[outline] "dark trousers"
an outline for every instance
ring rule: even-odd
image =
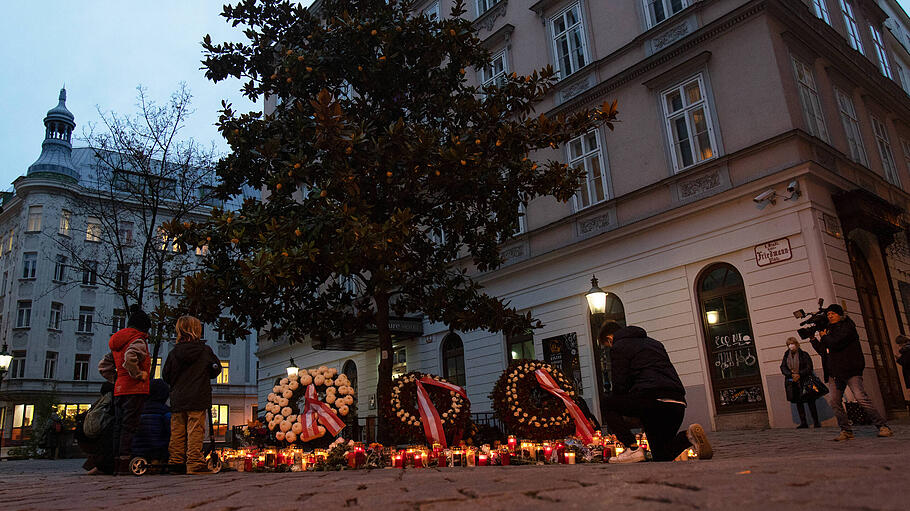
[[[115,396],[114,401],[115,419],[114,423],[113,446],[115,458],[130,458],[133,437],[139,426],[142,410],[148,397],[147,393],[130,395]]]
[[[603,416],[610,432],[616,435],[617,439],[628,447],[636,444],[636,440],[624,417],[638,417],[641,421],[642,429],[646,435],[653,459],[657,461],[672,461],[681,453],[691,447],[685,431],[678,431],[685,414],[685,406],[679,404],[662,402],[655,399],[632,395],[612,396],[602,399]]]
[[[808,406],[814,425],[819,426],[819,419],[815,399],[806,402],[800,401],[793,402],[795,403],[799,417],[801,425],[807,425],[807,418],[805,408],[805,404],[808,404]],[[792,387],[793,396],[799,396],[800,390],[799,382],[789,382]]]

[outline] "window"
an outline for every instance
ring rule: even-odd
[[[13,246],[14,242],[15,234],[14,230],[10,230],[9,235],[7,239],[6,252],[8,253],[12,251]]]
[[[92,333],[94,314],[94,307],[80,307],[79,314],[79,318],[77,328],[77,333]]]
[[[672,148],[671,152],[675,171],[678,172],[696,164],[716,156],[716,145],[713,125],[704,93],[704,86],[702,74],[692,78],[662,93],[662,102],[665,112],[668,134]]]
[[[89,285],[93,286],[97,284],[97,261],[85,261],[85,264],[83,268],[83,272],[82,285]]]
[[[649,28],[654,26],[664,21],[670,17],[681,11],[688,6],[691,0],[644,0],[646,12]]]
[[[65,281],[67,257],[61,255],[57,255],[55,263],[55,267],[53,280],[57,282],[61,282]]]
[[[493,56],[489,64],[481,69],[481,83],[483,87],[494,86],[499,86],[503,84],[508,73],[507,58],[507,51],[503,50]]]
[[[823,114],[812,71],[806,64],[794,58],[793,61],[798,85],[799,93],[804,115],[809,133],[827,142],[829,141]]]
[[[1,285],[0,283],[0,296],[5,296],[7,291],[7,283],[9,279],[9,273],[8,271],[3,273],[3,280]]]
[[[607,199],[606,177],[603,170],[602,155],[599,139],[599,134],[595,130],[571,140],[568,145],[568,158],[570,167],[582,167],[587,174],[579,179],[579,190],[576,196],[576,210],[580,210]]]
[[[161,379],[162,364],[162,360],[160,356],[155,359],[155,367],[154,372],[153,379]]]
[[[216,380],[216,384],[229,384],[229,372],[230,360],[221,360],[221,373],[217,376]]]
[[[58,233],[65,236],[70,236],[71,224],[72,213],[67,210],[62,210],[60,220]]]
[[[518,228],[515,234],[516,235],[524,234],[527,230],[526,209],[526,205],[523,203],[519,205],[519,209]]]
[[[160,226],[157,231],[161,241],[160,246],[160,251],[166,251],[169,249],[174,252],[179,252],[179,246],[175,239],[172,241],[165,230]]]
[[[816,16],[823,20],[830,25],[831,23],[828,11],[826,4],[826,0],[813,0],[813,6]]]
[[[96,217],[87,217],[86,222],[86,241],[95,242],[101,242],[101,224],[100,220]]]
[[[51,309],[49,319],[48,328],[54,330],[60,330],[63,310],[63,304],[55,302],[51,304]]]
[[[849,42],[852,47],[861,53],[864,53],[853,8],[848,0],[840,0],[843,15],[846,27]]]
[[[898,176],[895,162],[886,126],[876,117],[872,116],[872,125],[883,166],[884,176],[887,181],[896,186],[900,186],[900,181]]]
[[[59,404],[55,405],[57,414],[65,421],[71,424],[75,424],[76,418],[78,415],[86,412],[91,408],[91,404],[85,403],[81,404]],[[72,429],[72,425],[67,427]]]
[[[211,409],[212,417],[212,427],[215,437],[219,437],[223,438],[226,434],[229,424],[229,406],[225,404],[213,404]]]
[[[431,21],[438,21],[440,18],[440,9],[439,2],[438,1],[431,3],[428,7],[423,10],[422,15],[429,19]]]
[[[197,256],[204,256],[208,255],[209,250],[207,244],[195,248],[195,252]]]
[[[28,252],[24,253],[23,260],[23,266],[22,279],[34,279],[36,275],[37,257],[37,252]]]
[[[494,6],[499,3],[500,0],[476,0],[477,10],[477,15],[478,17]],[[438,1],[436,5],[438,11]]]
[[[910,170],[910,141],[902,138],[900,141],[905,160],[905,164],[908,170]]]
[[[405,347],[393,347],[393,356],[392,361],[393,365],[392,374],[393,379],[398,377],[407,373],[407,355]]]
[[[51,351],[47,351],[46,356],[44,370],[44,379],[54,379],[56,375],[56,369],[58,353]]]
[[[846,134],[851,156],[853,160],[868,167],[868,163],[862,139],[858,121],[852,98],[839,89],[835,88],[838,104],[843,125]]]
[[[76,354],[75,358],[74,373],[73,380],[78,381],[88,381],[88,373],[90,358],[90,354]]]
[[[112,334],[126,327],[127,314],[125,310],[121,309],[114,309],[112,317]]]
[[[556,67],[560,78],[565,78],[574,73],[586,65],[588,61],[580,5],[576,4],[551,19],[551,23],[556,59]]]
[[[517,360],[531,360],[535,359],[533,339],[533,335],[530,330],[516,335],[510,335],[506,338],[508,357],[509,362]]]
[[[129,288],[130,264],[117,264],[117,272],[115,276],[115,287],[120,290],[125,290]]]
[[[118,233],[120,242],[128,245],[133,243],[134,223],[127,221],[121,221],[119,224],[119,231]]]
[[[28,404],[16,404],[14,408],[13,420],[11,436],[11,440],[21,440],[25,438],[26,428],[30,428],[32,425],[34,413],[34,405]]]
[[[25,368],[27,351],[23,350],[14,350],[12,353],[13,357],[11,363],[9,377],[12,378],[25,378]]]
[[[883,41],[881,32],[874,26],[870,25],[870,31],[882,74],[888,78],[893,80],[893,76]]]
[[[40,206],[30,206],[28,209],[28,216],[27,227],[26,232],[37,232],[41,231],[41,224],[43,207],[39,205]]]
[[[459,336],[454,333],[450,333],[443,338],[442,347],[442,359],[443,375],[449,382],[461,387],[465,387],[465,368],[463,342]]]
[[[30,300],[24,300],[22,301],[18,301],[17,312],[17,319],[16,328],[29,328],[30,326],[31,313],[32,303]]]
[[[170,290],[170,294],[182,294],[182,290],[184,277],[179,275],[175,276],[171,279]]]

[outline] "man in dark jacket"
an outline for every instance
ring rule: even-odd
[[[173,350],[169,353],[163,369],[163,378],[170,386],[170,401],[172,413],[169,463],[171,470],[180,471],[185,464],[187,474],[203,474],[210,473],[202,455],[202,448],[207,414],[211,414],[212,402],[211,379],[216,377],[222,371],[219,359],[201,337],[201,324],[197,318],[190,316],[179,317],[176,325],[177,341]]]
[[[829,402],[841,431],[834,441],[843,441],[855,438],[843,404],[843,392],[849,386],[855,398],[875,426],[879,428],[878,436],[883,437],[893,436],[885,420],[873,406],[871,400],[864,390],[863,379],[863,372],[865,368],[865,361],[855,324],[850,318],[845,316],[844,310],[840,305],[832,304],[827,309],[827,316],[830,324],[826,330],[822,330],[816,333],[818,342],[815,346],[817,350],[823,350],[827,356],[829,373],[834,379],[834,386],[829,395]]]
[[[700,459],[710,459],[713,455],[713,450],[702,427],[698,424],[692,424],[684,431],[678,431],[686,411],[685,389],[662,343],[648,337],[644,329],[634,326],[622,327],[614,322],[608,322],[601,329],[598,339],[601,344],[611,349],[613,384],[613,393],[602,400],[604,419],[610,430],[627,449],[617,457],[609,459],[611,463],[623,463],[644,461],[644,453],[639,447],[624,417],[637,417],[641,419],[642,426],[655,461],[671,461],[691,447],[695,447]]]

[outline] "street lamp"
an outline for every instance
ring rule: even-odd
[[[286,368],[287,372],[289,378],[290,376],[298,373],[299,369],[296,365],[293,359],[293,357],[290,358],[290,363],[289,367]]]
[[[595,274],[591,280],[592,287],[585,296],[587,300],[591,314],[593,315],[605,313],[606,305],[606,299],[607,293],[598,286],[598,281]]]

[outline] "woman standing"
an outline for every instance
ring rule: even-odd
[[[813,375],[813,365],[810,355],[806,352],[800,349],[799,342],[795,337],[788,337],[787,342],[788,349],[784,354],[780,368],[785,377],[785,388],[788,401],[796,404],[800,420],[799,429],[804,429],[808,427],[804,403],[808,403],[809,410],[816,428],[820,427],[817,409],[815,402],[818,397],[814,396],[804,400],[801,395],[800,381]]]

